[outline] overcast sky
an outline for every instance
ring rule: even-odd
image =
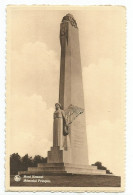
[[[16,152],[22,155],[27,153],[32,156],[38,154],[45,157],[52,144],[53,120],[54,104],[58,101],[59,87],[60,50],[59,34],[60,28],[60,23],[64,15],[71,12],[78,23],[83,79],[86,116],[86,124],[88,140],[89,158],[89,164],[100,161],[115,174],[121,175],[121,168],[123,165],[123,141],[124,137],[123,116],[123,106],[124,82],[123,77],[125,60],[124,53],[125,41],[124,43],[125,30],[124,15],[125,11],[123,7],[101,6],[97,6],[86,10],[47,10],[43,8],[12,8],[8,9],[8,40],[8,64],[11,67],[10,70],[11,79],[9,84],[10,92],[11,109],[10,132],[10,154]]]

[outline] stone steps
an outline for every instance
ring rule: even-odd
[[[88,166],[90,165],[86,166],[84,164],[84,166],[67,164],[61,163],[58,164],[54,163],[39,163],[39,166],[37,167],[28,167],[28,172],[27,170],[24,174],[33,174],[42,173],[42,174],[49,173],[51,174],[56,173],[62,174],[67,173],[72,174],[70,173],[75,174],[80,174],[87,175],[91,174],[96,175],[105,175],[106,173],[106,171],[104,170],[100,170],[96,168],[98,167]],[[21,171],[21,173],[19,172],[21,174],[23,174]]]
[[[65,172],[67,171],[59,171],[61,172],[56,171],[52,172],[54,171],[49,172],[51,171],[44,171],[40,170],[42,171],[36,170],[32,171],[34,170],[30,171],[19,171],[18,174],[21,175],[73,175],[70,173]]]
[[[93,170],[91,169],[97,170],[97,166],[85,165],[80,165],[76,164],[75,166],[75,164],[63,163],[38,163],[38,167],[65,167],[63,166],[68,167],[73,168],[71,167],[76,168],[83,168],[88,170],[89,169]]]
[[[37,168],[33,169],[35,170],[31,169],[33,170],[23,171],[19,171],[19,173],[17,174],[22,175],[74,175],[72,174],[81,175],[79,174],[84,175],[106,175],[106,171],[100,170],[95,171],[93,170],[86,171],[84,170],[79,170],[81,171],[77,170],[73,170],[73,174],[71,170],[66,170],[68,171],[64,170],[47,170],[43,171],[45,170],[40,170]]]
[[[41,171],[65,171],[65,167],[28,167],[28,171],[32,171],[36,170]]]

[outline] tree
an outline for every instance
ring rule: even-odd
[[[44,158],[39,155],[36,155],[33,159],[33,165],[36,166],[37,166],[38,163],[46,163],[47,162],[47,158],[48,157]]]
[[[23,171],[27,170],[28,167],[32,167],[33,165],[33,161],[32,157],[31,157],[27,154],[25,155],[21,158],[22,170]]]
[[[108,174],[112,174],[113,173],[109,171],[111,170],[108,170],[105,166],[104,167],[100,161],[98,161],[93,164],[91,165],[94,166],[98,166],[96,167],[100,170],[106,170],[107,175]]]
[[[10,155],[10,173],[11,175],[15,175],[18,174],[18,171],[25,171],[29,168],[27,167],[36,167],[38,163],[46,163],[47,161],[47,156],[46,158],[42,157],[39,155],[34,156],[34,158],[33,158],[27,154],[22,157],[17,153],[12,153],[14,154]]]
[[[20,169],[21,171],[21,158],[18,153],[12,153],[14,154],[10,155],[10,174],[15,175],[13,174],[17,174]]]

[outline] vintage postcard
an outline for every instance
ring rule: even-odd
[[[6,83],[6,101],[7,105],[6,112],[6,191],[44,191],[93,192],[120,192],[124,191],[125,181],[125,75],[125,34],[126,24],[125,7],[121,6],[12,6],[7,6],[7,50]]]

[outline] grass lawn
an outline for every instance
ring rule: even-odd
[[[49,175],[51,176],[46,175],[46,177],[44,174],[43,179],[38,179],[37,178],[37,182],[24,182],[24,178],[22,177],[21,181],[17,182],[14,180],[14,176],[11,176],[10,181],[10,186],[33,186],[38,187],[36,186],[45,187],[120,187],[121,185],[121,178],[118,176],[114,176],[96,175],[68,175],[62,176],[64,175],[57,176]],[[49,181],[47,184],[47,182],[45,183],[44,181]],[[43,182],[41,181],[42,180],[43,180]],[[34,180],[36,180],[35,178]]]

